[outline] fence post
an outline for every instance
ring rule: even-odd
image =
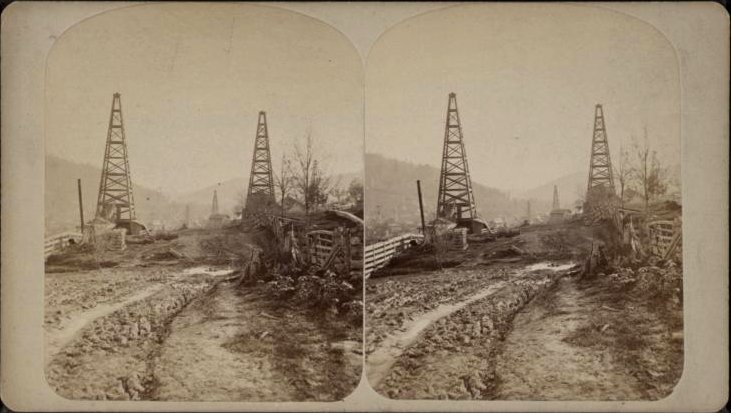
[[[344,244],[343,248],[345,257],[345,264],[346,272],[349,274],[351,270],[351,258],[352,260],[351,253],[351,238],[350,229],[346,227],[344,234],[344,238],[343,240]]]

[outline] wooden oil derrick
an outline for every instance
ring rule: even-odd
[[[275,203],[274,184],[271,159],[266,112],[260,111],[258,117],[258,122],[248,188],[245,209],[247,215],[252,213],[262,208],[267,208]]]
[[[461,126],[457,105],[455,93],[450,93],[449,98],[446,119],[440,180],[438,196],[437,217],[456,220],[477,218],[476,210]]]
[[[602,105],[598,103],[595,107],[595,113],[592,142],[588,183],[586,197],[586,203],[590,208],[597,202],[604,202],[607,198],[611,199],[615,192],[612,166]]]
[[[117,223],[123,221],[132,222],[135,218],[135,210],[125,134],[123,120],[120,93],[114,93],[112,103],[104,158],[97,202],[96,216]]]

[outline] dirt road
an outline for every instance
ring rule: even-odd
[[[250,246],[247,234],[232,230],[210,231],[189,231],[180,232],[179,238],[129,246],[126,250],[93,255],[83,250],[52,260],[46,275],[45,331],[46,378],[52,388],[61,396],[73,399],[126,400],[278,400],[341,400],[354,389],[361,375],[362,345],[361,332],[326,317],[301,311],[268,299],[261,287],[245,287],[238,284],[231,250],[246,258]]]
[[[569,400],[653,400],[668,396],[682,372],[682,305],[654,294],[655,282],[642,288],[603,274],[594,279],[580,279],[580,266],[569,268],[572,258],[579,262],[592,243],[586,229],[579,226],[534,228],[513,239],[484,244],[471,245],[469,250],[447,257],[458,264],[440,271],[413,271],[430,258],[413,254],[396,263],[384,277],[367,281],[367,375],[372,386],[383,396],[398,399]],[[650,275],[644,279],[652,279],[663,275]],[[537,258],[549,260],[535,264]],[[507,263],[505,253],[511,253]]]
[[[615,288],[607,280],[580,281],[571,277],[560,281],[554,289],[537,299],[518,314],[497,358],[496,374],[500,379],[493,398],[507,400],[655,400],[668,396],[682,373],[683,354],[681,312],[668,314],[646,300],[640,299]]]
[[[160,347],[159,354],[153,362],[156,387],[150,398],[155,400],[192,401],[196,400],[233,401],[339,400],[348,395],[356,386],[362,368],[361,343],[359,337],[346,334],[346,330],[327,322],[317,323],[313,319],[265,298],[256,287],[246,290],[238,286],[236,280],[220,283],[208,294],[187,307],[170,323],[168,335]]]
[[[515,317],[511,331],[507,335],[502,346],[502,351],[496,358],[496,374],[500,381],[493,397],[499,400],[633,400],[640,399],[641,393],[636,379],[617,367],[611,353],[604,349],[572,345],[566,340],[583,325],[588,323],[600,306],[576,288],[574,280],[564,279],[548,293],[538,298]]]

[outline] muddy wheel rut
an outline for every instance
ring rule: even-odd
[[[457,303],[444,304],[405,323],[398,331],[385,337],[368,356],[368,378],[371,385],[386,396],[397,398],[487,398],[488,388],[494,385],[490,370],[484,365],[487,358],[494,356],[494,342],[508,330],[512,316],[534,296],[545,290],[558,280],[574,264],[556,265],[541,263],[525,267],[510,275],[507,280],[496,281],[480,291]],[[470,354],[471,345],[479,348],[478,354]],[[474,373],[464,375],[465,366]]]
[[[184,308],[224,279],[232,271],[223,269],[213,271],[198,268],[186,270],[169,278],[166,284],[156,284],[112,304],[102,304],[79,314],[62,324],[62,328],[50,330],[46,337],[47,342],[46,353],[47,357],[46,378],[58,394],[72,399],[124,400],[145,398],[152,394],[157,381],[152,374],[152,365],[160,346],[165,340],[169,332],[169,324]]]
[[[59,326],[46,332],[45,337],[45,357],[47,365],[57,353],[65,346],[77,338],[79,332],[96,320],[102,318],[138,301],[142,300],[154,294],[164,287],[162,285],[156,285],[147,288],[118,302],[110,304],[100,304],[89,310],[83,312],[61,322]]]

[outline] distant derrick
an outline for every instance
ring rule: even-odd
[[[105,152],[99,189],[96,213],[96,217],[117,223],[124,222],[132,222],[136,217],[128,157],[122,113],[120,93],[114,93],[111,109]]]
[[[558,186],[554,184],[553,198],[553,202],[552,209],[549,215],[549,223],[559,223],[564,221],[570,216],[571,212],[569,209],[564,209],[560,208],[560,204],[558,190]]]
[[[212,202],[211,215],[212,216],[218,215],[219,213],[219,208],[218,201],[217,192],[218,191],[214,190]]]
[[[455,93],[450,93],[447,112],[439,189],[438,196],[437,217],[456,220],[471,219],[477,218],[476,210],[462,132],[457,106]]]
[[[612,168],[602,105],[598,103],[595,108],[595,114],[592,143],[589,174],[586,197],[586,205],[590,207],[597,202],[604,202],[603,200],[611,199],[615,192]]]
[[[261,208],[267,208],[275,203],[274,182],[271,163],[271,158],[266,115],[265,111],[259,111],[258,122],[251,168],[250,177],[245,207],[245,212],[250,213]]]
[[[211,214],[209,218],[207,226],[210,228],[220,228],[224,226],[230,219],[228,215],[220,213],[217,192],[217,190],[214,190],[211,209]]]

